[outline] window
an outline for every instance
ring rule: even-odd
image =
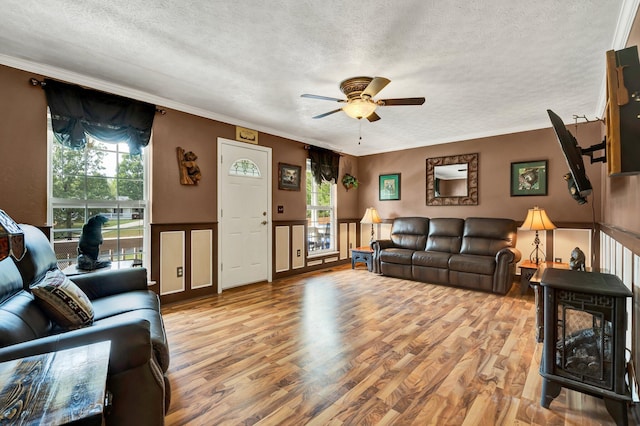
[[[259,168],[254,162],[249,159],[241,159],[234,161],[229,170],[229,175],[234,176],[238,176],[255,177],[260,178],[261,174]]]
[[[105,215],[109,221],[101,228],[104,241],[100,247],[100,258],[116,261],[128,260],[140,265],[144,259],[145,249],[147,216],[146,153],[143,149],[142,155],[130,155],[128,143],[105,143],[89,137],[85,149],[75,150],[64,146],[55,141],[49,124],[48,138],[50,157],[49,213],[55,251],[60,269],[76,264],[78,240],[82,232],[82,228],[89,218],[97,214]]]
[[[306,168],[306,190],[307,210],[306,214],[307,222],[307,232],[308,254],[319,254],[336,250],[335,225],[335,213],[336,185],[325,181],[320,184],[316,183],[311,173],[311,164],[309,159],[307,159]]]

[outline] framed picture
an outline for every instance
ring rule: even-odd
[[[301,166],[299,166],[283,163],[278,163],[278,188],[281,190],[300,191],[301,177]]]
[[[258,144],[258,132],[254,130],[238,126],[236,126],[236,140],[238,141],[245,142],[253,144]]]
[[[379,175],[379,201],[390,200],[400,200],[400,181],[401,173],[391,174]]]
[[[511,196],[547,195],[547,160],[537,160],[539,161],[521,162],[515,162],[511,163]]]

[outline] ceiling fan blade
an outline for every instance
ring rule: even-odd
[[[311,117],[314,119],[322,118],[340,111],[342,110],[342,108],[338,108],[338,109],[331,111],[315,116]]]
[[[375,112],[375,111],[370,114],[370,115],[366,117],[369,122],[372,122],[380,120],[381,116],[380,118]]]
[[[382,106],[386,106],[409,105],[422,105],[425,101],[425,97],[417,97],[415,98],[404,98],[392,99],[378,100],[378,104]]]
[[[346,100],[342,99],[335,98],[318,95],[308,94],[302,94],[301,97],[310,98],[316,99],[333,101],[340,102],[346,102]]]
[[[368,84],[364,91],[362,92],[361,97],[366,96],[372,98],[382,90],[386,85],[390,83],[390,80],[383,77],[374,77],[372,81]]]

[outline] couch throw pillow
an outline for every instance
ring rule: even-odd
[[[91,302],[84,292],[74,283],[59,269],[48,271],[43,281],[31,288],[38,304],[49,317],[60,326],[70,328],[74,328],[92,324],[94,317],[94,312]]]

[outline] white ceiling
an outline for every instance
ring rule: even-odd
[[[573,113],[593,118],[602,114],[606,50],[624,47],[639,0],[486,0],[482,1],[402,0],[343,1],[293,0],[257,1],[219,0],[109,0],[0,0],[0,63],[200,115],[352,154],[362,155],[540,128],[551,127],[545,109],[550,108],[570,123]],[[351,119],[341,112],[314,121],[311,117],[342,106],[334,102],[299,97],[304,92],[343,99],[338,82],[358,75],[387,77],[392,81],[375,99],[426,96],[423,106],[386,106],[376,110],[382,119],[373,123]]]

